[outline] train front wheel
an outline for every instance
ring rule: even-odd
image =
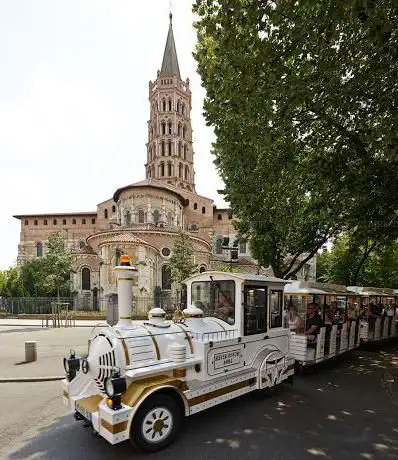
[[[138,449],[147,452],[154,452],[162,449],[171,444],[177,437],[181,429],[183,416],[181,409],[177,401],[170,396],[163,394],[159,394],[151,397],[141,405],[134,417],[131,430],[131,438]]]

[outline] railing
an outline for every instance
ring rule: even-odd
[[[220,331],[208,332],[193,332],[191,333],[192,337],[193,338],[197,340],[202,342],[219,341],[223,340],[232,339],[238,336],[238,331],[237,329],[233,329],[231,330]]]
[[[63,304],[63,310],[68,311],[73,311],[82,315],[89,314],[100,314],[104,315],[109,311],[117,311],[118,304],[117,295],[103,296],[97,296],[91,294],[79,294],[68,297],[0,297],[0,314],[9,315],[47,315],[53,313],[53,307],[54,303],[59,303]],[[132,315],[147,315],[148,311],[154,307],[160,307],[164,309],[169,317],[172,315],[177,305],[183,310],[185,307],[185,303],[179,301],[174,297],[167,294],[160,294],[156,296],[138,297],[134,297],[132,305]]]

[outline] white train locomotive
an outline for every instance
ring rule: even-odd
[[[289,329],[284,326],[283,315],[284,287],[288,281],[268,277],[218,272],[208,272],[196,275],[186,281],[188,306],[183,312],[176,310],[173,320],[167,320],[164,310],[155,307],[149,312],[147,321],[132,321],[131,314],[133,280],[136,270],[127,256],[122,256],[120,266],[115,267],[118,283],[119,321],[113,328],[107,324],[94,328],[89,338],[89,350],[87,358],[79,358],[72,354],[64,363],[67,376],[62,383],[65,402],[78,420],[83,420],[113,445],[131,439],[138,448],[147,451],[156,451],[170,444],[176,437],[181,427],[183,418],[249,392],[271,388],[292,377],[294,370],[294,359],[289,356]]]

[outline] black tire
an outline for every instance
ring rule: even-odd
[[[184,415],[180,405],[173,397],[165,394],[156,394],[149,397],[140,407],[134,417],[131,428],[131,440],[137,448],[145,452],[154,452],[162,449],[173,443],[180,432]]]

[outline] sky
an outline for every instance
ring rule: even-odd
[[[95,211],[97,204],[110,198],[117,188],[145,178],[147,123],[149,117],[148,82],[155,79],[161,65],[168,29],[170,0],[0,0],[0,223],[0,269],[5,269],[16,263],[20,226],[20,221],[11,216],[20,214]],[[174,34],[182,79],[190,78],[192,94],[192,118],[197,192],[215,200],[217,206],[226,206],[222,198],[216,194],[223,184],[215,171],[210,148],[215,139],[212,129],[206,126],[203,116],[203,99],[205,95],[192,53],[196,39],[190,0],[172,0]]]

